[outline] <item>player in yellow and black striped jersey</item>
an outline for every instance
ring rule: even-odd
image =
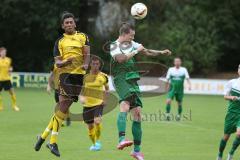
[[[84,121],[87,125],[88,126],[89,136],[92,142],[92,146],[90,148],[91,151],[97,151],[101,149],[100,137],[101,133],[102,123],[101,125],[103,109],[104,105],[106,102],[107,95],[109,90],[108,82],[108,78],[106,74],[100,71],[101,63],[100,59],[96,57],[92,57],[90,64],[90,73],[86,74],[84,77],[84,87],[81,94],[81,99],[80,99],[83,104],[84,108],[83,109],[83,117]]]
[[[61,23],[63,29],[65,33],[59,38],[57,40],[54,47],[54,57],[56,66],[59,68],[59,110],[55,112],[49,123],[47,127],[40,137],[39,136],[34,150],[39,151],[41,147],[51,130],[50,144],[49,142],[47,145],[53,155],[60,157],[60,154],[58,149],[57,140],[57,136],[59,132],[61,126],[64,120],[67,116],[68,111],[73,102],[78,101],[78,97],[81,91],[82,86],[83,82],[83,78],[85,71],[88,67],[90,54],[90,47],[88,38],[86,34],[76,31],[76,26],[75,19],[73,14],[68,12],[64,12],[62,16]]]
[[[12,66],[12,62],[11,58],[7,57],[6,55],[7,53],[7,49],[3,47],[1,48],[0,49],[0,92],[1,92],[3,88],[6,91],[8,91],[11,97],[12,104],[12,108],[16,111],[17,111],[21,110],[17,107],[16,100],[16,96],[14,91],[12,87],[11,79],[11,75],[10,74],[12,71],[13,70]],[[4,110],[3,109],[2,98],[0,95],[0,111]]]

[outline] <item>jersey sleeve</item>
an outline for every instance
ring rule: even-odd
[[[167,72],[166,79],[169,80],[170,79],[171,69],[170,67]]]
[[[87,35],[83,33],[85,37],[85,44],[84,45],[90,46],[90,42],[88,36]]]
[[[114,59],[116,55],[122,54],[122,53],[119,48],[117,44],[118,43],[111,43],[110,46],[110,54]]]
[[[133,48],[136,49],[137,49],[143,45],[134,41],[132,41]]]
[[[60,50],[61,46],[60,48],[59,43],[60,38],[56,40],[53,51],[53,55],[54,57],[61,56],[61,51]]]
[[[230,90],[231,92],[233,80],[230,81],[228,81],[224,88],[224,95],[230,95]]]
[[[184,67],[185,71],[185,75],[186,79],[189,79],[190,77],[187,69],[185,68]]]

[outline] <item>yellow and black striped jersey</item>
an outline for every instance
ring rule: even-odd
[[[84,59],[83,47],[87,45],[88,47],[89,45],[89,40],[86,34],[78,32],[76,32],[76,33],[72,35],[64,34],[55,42],[54,51],[54,57],[59,57],[63,60],[65,60],[71,57],[74,57],[72,64],[70,64],[59,69],[61,73],[80,74],[85,74],[85,70],[84,70],[80,67],[83,65]]]
[[[7,57],[3,58],[0,58],[0,81],[6,81],[11,79],[10,72],[10,68],[12,67],[11,64],[12,63],[11,58]]]
[[[82,94],[84,98],[84,107],[93,107],[99,105],[101,105],[103,102],[104,94],[106,85],[108,88],[108,78],[107,74],[103,73],[104,72],[100,72],[97,74],[92,74],[90,73],[85,75],[83,83],[84,87]]]

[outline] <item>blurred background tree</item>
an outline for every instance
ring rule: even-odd
[[[219,0],[216,4],[216,1],[182,0],[155,0],[151,1],[147,0],[69,0],[54,0],[50,2],[46,0],[38,1],[23,0],[19,1],[15,0],[2,0],[0,7],[0,29],[1,33],[0,40],[0,45],[8,48],[9,56],[13,58],[15,71],[38,72],[48,72],[53,60],[52,53],[52,49],[55,41],[61,33],[59,18],[61,13],[66,10],[74,13],[77,18],[80,31],[88,33],[90,38],[92,54],[100,56],[105,62],[104,70],[108,71],[109,54],[103,51],[103,47],[106,42],[116,40],[118,32],[117,29],[122,21],[128,21],[136,25],[136,41],[142,42],[147,48],[159,49],[170,48],[173,52],[173,56],[169,57],[158,57],[152,58],[138,57],[139,60],[160,62],[168,66],[172,64],[172,60],[175,55],[183,58],[185,66],[193,73],[197,75],[201,74],[205,75],[212,72],[219,71],[235,71],[237,66],[240,61],[240,1],[236,0]],[[143,2],[149,7],[149,13],[145,20],[135,21],[129,16],[129,12],[131,5],[136,2]]]

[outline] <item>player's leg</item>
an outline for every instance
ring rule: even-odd
[[[240,143],[240,116],[238,115],[235,116],[238,117],[236,121],[237,121],[236,124],[237,130],[236,134],[236,138],[235,138],[228,156],[228,160],[232,160],[232,158],[237,148],[239,147]]]
[[[235,114],[230,113],[228,112],[225,117],[224,128],[224,135],[222,139],[221,140],[219,147],[219,152],[217,158],[217,160],[222,160],[223,155],[228,139],[229,139],[231,134],[235,132],[236,132],[236,118]]]
[[[168,120],[168,122],[171,118],[170,114],[171,108],[171,102],[174,97],[174,90],[171,89],[168,93],[166,103],[166,120]]]
[[[52,130],[53,126],[54,116],[50,119],[49,123],[44,131],[41,135],[42,136],[37,136],[37,144],[36,142],[34,149],[35,147],[35,151],[39,151],[42,145],[46,139],[49,135]],[[58,109],[59,111],[59,103],[57,103],[55,107],[55,113]]]
[[[73,102],[77,102],[78,101],[78,97],[81,91],[82,84],[83,80],[83,75],[78,74],[74,74],[62,73],[64,74],[60,74],[59,79],[60,83],[59,88],[60,92],[59,101],[59,109],[56,113],[55,111],[54,117],[52,133],[50,138],[50,142],[47,146],[55,156],[60,156],[60,154],[58,150],[57,141],[57,137],[63,122],[66,118],[68,114],[69,109]]]
[[[130,103],[127,101],[121,101],[120,104],[120,112],[118,116],[117,123],[118,130],[119,136],[119,143],[117,147],[120,150],[124,149],[124,148],[132,145],[133,143],[133,142],[128,140],[125,138],[126,130],[127,113],[129,111],[130,107]]]
[[[84,107],[83,110],[83,119],[86,124],[87,124],[88,130],[88,135],[92,143],[91,147],[90,148],[91,151],[95,151],[96,136],[95,135],[94,120],[94,107]]]
[[[55,113],[52,119],[53,119],[53,125],[50,139],[50,143],[47,144],[47,146],[51,151],[54,155],[59,156],[60,156],[60,154],[58,150],[57,141],[57,137],[58,135],[63,122],[65,119],[67,115],[69,108],[73,102],[72,98],[70,98],[66,96],[60,95],[59,98],[59,110],[55,112]]]
[[[217,160],[222,160],[223,154],[224,151],[227,143],[230,137],[230,134],[224,134],[224,135],[221,140],[219,146],[219,151],[218,155]]]
[[[170,112],[171,108],[171,103],[172,99],[168,98],[167,97],[166,104],[166,115],[165,113],[166,117],[166,120],[169,121],[171,120]]]
[[[176,120],[179,121],[180,121],[183,109],[182,106],[183,97],[183,93],[177,93],[176,95],[176,99],[178,106],[178,114],[176,116]]]
[[[132,156],[138,160],[143,160],[144,158],[143,154],[139,151],[141,151],[141,147],[139,146],[141,146],[142,136],[142,132],[141,119],[142,121],[141,112],[141,106],[139,106],[131,109],[131,113],[133,118],[132,127],[132,131],[134,142],[134,149],[131,153],[131,157]],[[136,101],[134,102],[138,101],[140,102],[139,104],[141,105],[141,102],[139,98],[137,97],[136,96]],[[135,105],[138,104],[138,103],[135,103]]]
[[[102,119],[103,109],[103,105],[98,105],[100,106],[97,106],[94,112],[94,120],[95,132],[96,140],[96,144],[95,144],[98,149],[100,150],[102,146],[100,140],[100,138],[102,130]]]
[[[16,95],[12,86],[11,81],[6,81],[5,83],[4,90],[10,91],[9,92],[11,98],[12,106],[12,107],[15,111],[19,111],[20,110],[17,106],[16,99]]]

